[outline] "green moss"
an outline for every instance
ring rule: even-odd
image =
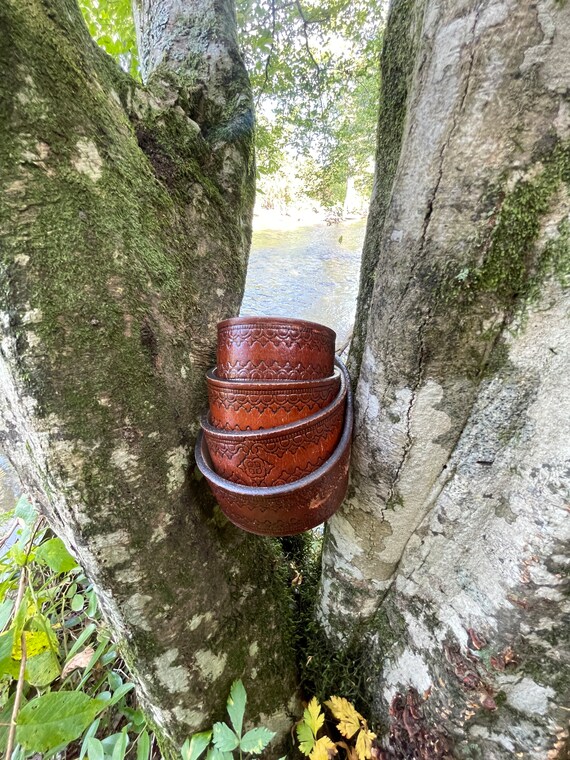
[[[396,491],[386,502],[385,509],[389,510],[394,511],[400,507],[404,506],[403,498],[399,491]]]
[[[511,190],[507,189],[505,178],[490,194],[496,198],[488,226],[489,231],[474,245],[474,264],[465,268],[456,276],[452,292],[454,298],[468,304],[486,294],[492,295],[494,301],[510,313],[521,304],[531,303],[539,297],[541,284],[547,276],[554,275],[566,286],[570,275],[570,228],[566,219],[558,225],[558,236],[546,243],[542,250],[536,244],[542,229],[543,221],[550,210],[555,196],[562,187],[570,192],[570,143],[555,142],[546,154],[538,155],[526,171],[527,178],[519,179]]]
[[[191,451],[193,430],[205,399],[204,369],[212,362],[215,315],[237,310],[245,278],[248,218],[253,194],[253,178],[236,162],[236,176],[220,173],[225,164],[232,168],[222,145],[213,148],[178,107],[128,111],[134,83],[127,84],[87,37],[76,6],[71,0],[13,0],[0,4],[0,27],[8,29],[8,44],[0,48],[1,102],[0,141],[1,224],[3,232],[0,301],[18,345],[18,377],[37,404],[52,439],[50,478],[69,487],[83,518],[78,543],[99,554],[97,578],[121,607],[135,588],[125,580],[129,572],[140,573],[135,590],[146,599],[143,612],[152,632],[132,624],[127,651],[135,671],[147,675],[162,652],[174,645],[179,651],[178,662],[189,669],[198,648],[229,655],[224,673],[208,691],[197,672],[187,699],[202,699],[205,713],[216,704],[222,712],[232,679],[246,675],[253,662],[247,650],[253,638],[259,642],[258,677],[250,696],[259,711],[281,708],[293,692],[292,652],[280,626],[290,629],[291,599],[285,577],[288,570],[277,542],[244,537],[227,525],[208,520],[212,510],[199,497],[205,486],[192,479],[187,491],[168,492],[168,452],[181,446]],[[212,611],[219,626],[188,631],[187,621],[198,612]],[[166,711],[181,699],[147,680],[152,697]],[[120,543],[125,535],[124,564],[116,564],[104,540]],[[235,136],[237,149],[247,154],[253,137],[245,129]],[[94,164],[77,166],[82,146],[88,144]],[[24,322],[30,309],[42,315],[32,325]]]
[[[350,359],[351,370],[358,374],[364,348],[368,314],[380,251],[379,241],[390,201],[392,186],[400,155],[407,110],[408,95],[416,62],[416,54],[421,26],[417,21],[418,4],[411,0],[395,0],[391,4],[383,41],[380,66],[381,79],[375,179],[376,185],[371,207],[360,275],[360,285],[354,334],[352,339]]]

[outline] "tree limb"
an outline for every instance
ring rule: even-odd
[[[275,0],[271,0],[272,26],[272,40],[270,50],[265,63],[264,81],[256,99],[256,107],[258,106],[269,80],[269,69],[275,46],[276,15],[276,11]]]

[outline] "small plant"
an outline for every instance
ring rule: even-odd
[[[131,691],[134,687],[109,633],[101,623],[94,590],[74,558],[70,555],[61,539],[53,536],[33,506],[22,496],[12,512],[1,515],[0,520],[9,528],[0,542],[0,756],[15,760],[41,756],[46,760],[53,757],[95,760],[121,760],[126,756],[144,760],[151,759],[153,738],[147,730],[145,717],[137,707]]]
[[[366,721],[348,700],[333,695],[329,700],[324,703],[329,709],[337,722],[336,729],[344,738],[335,742],[326,733],[319,737],[319,733],[325,724],[325,716],[317,699],[313,697],[304,712],[302,720],[298,723],[296,729],[300,751],[312,760],[329,760],[341,748],[345,751],[347,760],[370,760],[373,756],[375,734],[369,729]]]
[[[241,680],[237,680],[232,685],[227,702],[227,709],[232,727],[223,722],[214,723],[213,729],[192,735],[190,740],[186,740],[181,751],[183,760],[197,760],[207,749],[206,760],[232,760],[235,751],[238,751],[240,760],[249,755],[259,755],[266,747],[276,734],[265,727],[256,727],[242,735],[243,723],[247,698],[246,691]]]

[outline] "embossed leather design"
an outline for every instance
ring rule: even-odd
[[[208,390],[211,421],[215,427],[228,430],[255,430],[276,427],[302,419],[318,412],[333,402],[339,390],[340,378],[334,378],[321,387],[310,387],[293,391],[255,388],[249,391],[242,391],[237,383],[233,388],[222,388],[218,386],[209,385]]]
[[[211,483],[211,489],[222,510],[233,523],[244,530],[262,535],[275,536],[293,535],[313,528],[330,518],[340,505],[347,490],[350,455],[350,447],[347,446],[340,459],[336,468],[317,481],[285,496],[247,496],[229,491]]]
[[[230,439],[221,432],[217,433],[209,429],[205,431],[207,443],[214,467],[217,473],[230,481],[249,486],[266,487],[288,483],[298,480],[321,466],[332,454],[341,436],[345,404],[340,402],[328,415],[313,423],[284,434],[271,434],[270,429],[263,438],[234,436]]]
[[[220,377],[232,379],[299,380],[325,378],[333,373],[335,334],[327,328],[309,327],[267,322],[252,321],[251,323],[229,324],[218,328],[218,363],[217,372]]]

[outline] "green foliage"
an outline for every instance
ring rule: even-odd
[[[227,709],[232,727],[223,722],[215,723],[212,730],[203,732],[193,735],[191,739],[186,741],[181,749],[182,760],[197,760],[207,749],[206,760],[231,760],[235,750],[239,750],[239,757],[242,758],[244,753],[251,755],[259,755],[276,734],[265,727],[255,727],[242,736],[243,722],[247,700],[246,692],[242,682],[238,680],[233,682],[227,702]]]
[[[313,760],[329,760],[332,755],[338,754],[339,749],[343,750],[347,760],[370,760],[373,752],[373,743],[376,738],[376,734],[369,730],[366,720],[347,699],[333,696],[325,703],[337,724],[334,728],[325,723],[325,716],[317,699],[313,697],[306,707],[302,718],[296,726],[296,730],[300,752]],[[317,736],[323,728],[323,736]],[[335,741],[339,733],[341,738]]]
[[[16,519],[15,543],[0,559],[0,725],[0,754],[5,755],[10,745],[12,757],[21,760],[42,753],[45,758],[51,757],[108,760],[123,760],[131,743],[138,760],[150,760],[153,741],[146,728],[146,719],[129,694],[133,688],[112,639],[100,622],[94,590],[61,539],[52,536],[30,502],[24,496],[9,515]],[[11,723],[15,719],[14,730],[9,738]]]
[[[381,1],[308,0],[277,5],[273,0],[237,0],[237,10],[240,39],[257,106],[256,148],[258,176],[267,205],[272,205],[276,184],[296,185],[288,170],[292,160],[299,163],[298,178],[306,193],[328,207],[343,203],[349,176],[356,176],[358,190],[366,196],[371,190],[378,101]],[[80,5],[91,34],[98,44],[135,77],[139,77],[135,29],[129,0],[80,0]],[[291,198],[279,197],[286,204]]]
[[[309,0],[279,5],[270,0],[241,0],[238,4],[238,28],[258,110],[257,150],[262,192],[267,195],[267,189],[292,158],[300,162],[299,176],[304,183],[306,192],[327,207],[344,202],[348,176],[359,177],[360,191],[366,194],[371,190],[372,176],[371,167],[374,150],[377,116],[377,96],[379,83],[380,17],[381,3],[343,0]]]
[[[79,0],[79,4],[92,37],[106,52],[117,60],[123,69],[136,78],[140,78],[138,70],[138,57],[135,31],[130,0]]]
[[[28,702],[20,711],[17,718],[17,739],[22,746],[35,752],[47,752],[61,745],[65,745],[77,739],[92,723],[95,718],[106,706],[106,701],[91,698],[83,692],[72,692],[59,691],[44,694]]]
[[[45,564],[55,572],[60,573],[68,572],[76,567],[76,562],[68,553],[63,542],[60,538],[52,538],[44,542],[40,545],[35,553],[35,560],[41,564]]]

